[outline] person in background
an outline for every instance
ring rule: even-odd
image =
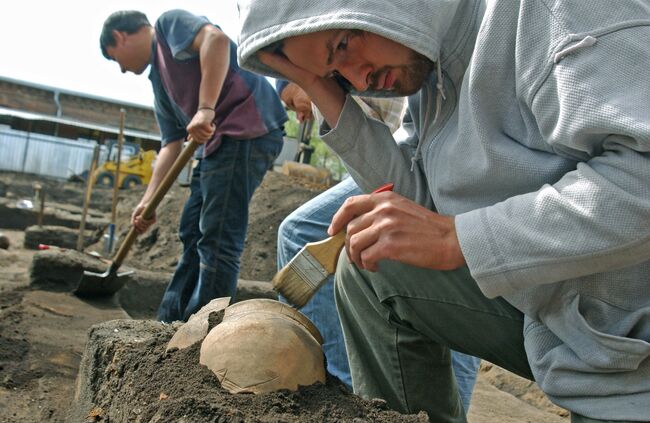
[[[364,193],[352,179],[348,177],[298,208],[283,220],[278,230],[278,269],[282,269],[307,243],[319,241],[328,237],[327,230],[336,211],[342,206],[346,199]],[[332,275],[300,311],[308,317],[318,328],[324,338],[323,349],[326,357],[328,372],[338,378],[348,386],[352,388],[352,381],[342,332],[334,298],[334,284]],[[366,115],[386,125],[393,135],[399,129],[406,111],[406,99],[402,97],[377,98],[356,96],[354,98]],[[468,410],[481,359],[452,350],[452,365],[464,409]],[[276,86],[281,98],[288,108],[295,111],[299,120],[316,118],[320,125],[323,121],[322,116],[305,92],[296,84],[283,80],[276,80]],[[412,129],[410,116],[406,116],[405,129]]]
[[[336,213],[328,230],[330,236],[346,228],[346,254],[341,254],[336,273],[335,296],[349,359],[354,391],[365,397],[385,399],[392,408],[409,413],[425,410],[433,422],[466,422],[451,366],[450,349],[478,356],[536,382],[552,401],[571,412],[572,422],[647,422],[650,415],[650,100],[650,5],[648,1],[478,0],[336,0],[326,2],[239,0],[242,27],[238,62],[245,68],[293,81],[302,88],[322,113],[330,129],[321,137],[340,156],[364,193],[386,182],[394,182],[394,191],[350,197]],[[408,98],[415,129],[411,138],[397,145],[386,127],[365,115],[351,94],[409,96],[419,91],[420,96]]]
[[[109,16],[104,24],[100,38],[101,51],[105,57],[118,63],[122,72],[141,74],[148,68],[155,99],[155,112],[162,136],[162,145],[150,183],[132,215],[132,223],[139,234],[145,232],[156,219],[144,220],[140,214],[183,147],[183,141],[190,138],[201,144],[196,154],[198,164],[194,167],[190,187],[191,192],[180,220],[180,235],[183,245],[183,252],[171,281],[167,288],[158,311],[158,319],[165,322],[184,321],[215,297],[235,296],[240,262],[248,221],[248,206],[253,193],[281,151],[287,115],[272,85],[263,77],[239,68],[236,61],[237,47],[221,30],[207,19],[182,10],[171,10],[162,14],[153,27],[143,13],[136,11],[118,11]]]

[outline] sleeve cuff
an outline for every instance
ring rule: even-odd
[[[322,135],[322,139],[339,154],[343,154],[353,148],[358,135],[360,126],[359,122],[363,121],[366,117],[359,106],[350,95],[347,95],[344,105],[339,117],[336,127],[332,129],[328,132]],[[325,129],[323,126],[321,130]]]
[[[507,272],[501,271],[495,271],[495,269],[504,269],[505,261],[497,246],[494,236],[488,223],[486,208],[483,208],[457,215],[455,219],[456,231],[460,246],[471,274],[486,297],[492,298],[516,291],[516,285],[507,276]]]

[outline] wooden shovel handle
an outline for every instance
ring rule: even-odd
[[[161,201],[164,197],[175,180],[194,154],[199,144],[191,138],[189,143],[181,152],[155,191],[152,197],[145,207],[142,213],[142,217],[146,220],[150,219]],[[120,266],[128,253],[133,243],[137,237],[137,233],[134,226],[132,226],[116,255],[113,262],[113,266],[116,270]]]

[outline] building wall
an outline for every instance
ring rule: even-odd
[[[126,112],[125,128],[158,134],[159,131],[152,108],[125,104],[90,96],[86,97],[80,94],[64,91],[59,93],[59,101],[61,108],[61,115],[57,116],[58,109],[55,100],[56,88],[48,89],[44,87],[27,85],[0,79],[0,106],[28,112],[38,113],[86,122],[94,124],[118,127],[120,109],[124,108]]]
[[[94,147],[96,143],[90,140],[68,140],[57,137],[34,133],[29,133],[0,127],[0,171],[11,171],[27,173],[63,179],[66,179],[73,175],[77,175],[89,169]]]
[[[54,102],[52,92],[28,86],[15,84],[7,81],[0,80],[0,106],[20,110],[56,116],[56,106]]]
[[[126,128],[138,130],[153,133],[159,133],[159,129],[152,109],[138,108],[111,103],[88,98],[81,98],[65,94],[61,94],[60,99],[63,113],[63,117],[115,127],[119,126],[120,114],[120,108],[126,109],[125,124]]]

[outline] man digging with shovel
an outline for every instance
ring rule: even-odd
[[[287,116],[274,89],[265,78],[240,69],[236,61],[236,46],[221,30],[206,19],[181,10],[165,12],[152,27],[145,15],[136,11],[118,11],[107,17],[99,41],[105,58],[118,62],[123,73],[141,74],[150,66],[149,77],[153,87],[156,117],[162,133],[162,145],[150,183],[132,217],[132,224],[138,233],[144,233],[155,221],[155,214],[149,221],[142,218],[141,213],[181,150],[185,139],[191,139],[201,144],[195,156],[198,162],[193,171],[190,196],[185,206],[180,223],[180,237],[183,243],[183,253],[159,308],[158,317],[161,321],[187,320],[189,316],[213,299],[235,295],[240,262],[248,221],[248,205],[253,193],[281,150],[283,138],[283,126]]]

